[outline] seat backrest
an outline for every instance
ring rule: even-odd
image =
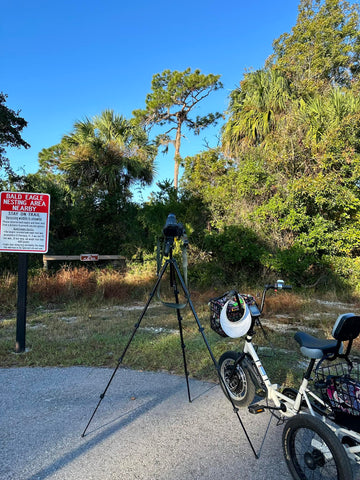
[[[332,334],[335,339],[339,341],[348,341],[357,338],[360,333],[360,317],[352,313],[346,313],[339,316],[333,327]]]

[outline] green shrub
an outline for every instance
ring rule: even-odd
[[[343,286],[347,287],[353,290],[355,294],[360,294],[360,257],[351,258],[349,257],[342,257],[328,256],[326,258],[331,270],[336,277],[340,277],[343,283]]]

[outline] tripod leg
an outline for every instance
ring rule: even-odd
[[[183,358],[184,370],[186,381],[188,396],[189,401],[191,404],[191,398],[189,382],[189,375],[187,367],[186,354],[185,350],[186,346],[184,342],[182,322],[182,317],[179,308],[177,308],[177,315],[180,337],[181,345]],[[176,305],[179,305],[179,292],[177,287],[175,273],[172,261],[171,259],[170,268],[170,279],[171,285],[174,291]]]
[[[180,313],[178,309],[177,312],[178,322],[179,328],[181,345],[182,349],[184,367],[184,371],[186,380],[187,387],[188,397],[190,403],[192,402],[191,398],[189,382],[189,375],[187,367],[186,354],[185,350],[186,348],[186,344],[185,346],[183,335],[182,318]]]
[[[175,260],[172,260],[172,265],[180,281],[183,291],[191,309],[193,315],[198,326],[199,331],[201,334],[210,356],[212,360],[218,375],[219,379],[222,383],[225,388],[224,392],[228,390],[227,389],[225,383],[221,375],[220,369],[218,363],[215,358],[206,337],[204,333],[204,329],[201,324],[196,312],[185,283],[183,279],[179,268]],[[236,414],[240,424],[251,448],[254,454],[255,458],[259,458],[250,439],[248,434],[239,414],[238,408],[235,405],[230,395],[227,395],[232,405],[234,413]]]
[[[148,301],[144,307],[142,312],[137,322],[134,326],[132,333],[121,355],[118,360],[118,362],[104,391],[101,395],[98,403],[90,419],[81,436],[84,437],[86,432],[102,401],[117,371],[120,366],[129,347],[140,325],[142,320],[145,315],[149,305],[154,296],[159,285],[163,275],[169,263],[168,259],[164,264],[160,273],[153,289],[149,295]]]

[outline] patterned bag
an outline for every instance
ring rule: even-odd
[[[227,337],[220,324],[220,317],[222,309],[227,301],[229,300],[229,303],[227,307],[227,316],[229,320],[235,321],[239,320],[242,316],[244,311],[244,299],[235,291],[225,292],[224,294],[209,301],[210,313],[210,325],[213,330],[218,334],[223,337]]]

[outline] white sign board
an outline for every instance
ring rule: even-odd
[[[48,249],[49,223],[50,203],[50,195],[42,193],[12,192],[0,192],[0,252],[39,253],[46,253]]]

